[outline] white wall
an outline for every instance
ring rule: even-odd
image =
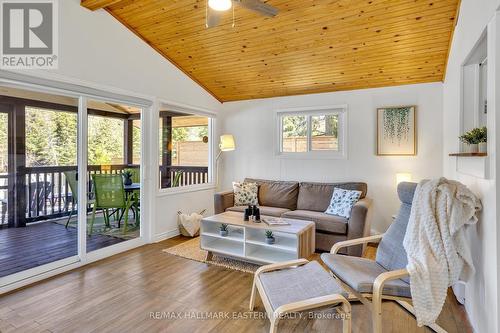
[[[224,103],[219,116],[223,122],[221,131],[234,134],[237,148],[234,152],[225,153],[223,157],[222,186],[229,189],[233,180],[241,180],[245,177],[259,177],[269,179],[312,181],[364,181],[368,183],[368,195],[374,199],[374,211],[372,227],[379,232],[383,232],[391,222],[391,216],[397,212],[399,204],[396,192],[396,172],[411,172],[415,180],[442,176],[442,83],[433,83],[361,90]],[[274,155],[275,130],[274,110],[285,108],[337,105],[348,104],[348,159],[314,160],[285,159]],[[384,157],[376,156],[376,107],[391,106],[395,105],[417,105],[418,154],[414,157]]]
[[[443,130],[444,140],[443,144],[444,168],[444,173],[446,177],[459,180],[467,185],[481,197],[483,202],[483,210],[478,225],[468,230],[468,234],[472,250],[476,273],[469,282],[466,289],[466,308],[471,322],[476,332],[498,332],[499,327],[498,272],[498,232],[496,227],[498,219],[496,209],[499,197],[497,193],[498,189],[495,179],[496,169],[499,165],[496,161],[499,156],[497,152],[500,147],[497,143],[499,139],[496,135],[496,129],[500,120],[496,115],[498,108],[499,60],[498,48],[500,47],[498,32],[499,31],[498,20],[492,20],[500,1],[496,0],[462,0],[461,9],[458,24],[455,31],[447,68],[447,73],[443,88],[444,125]],[[458,138],[459,134],[460,104],[460,74],[462,65],[486,28],[490,21],[488,32],[488,86],[488,149],[490,172],[492,179],[488,180],[476,178],[462,174],[456,171],[456,158],[448,157],[448,153],[457,151],[459,146]]]
[[[150,98],[157,98],[171,102],[185,104],[216,112],[221,104],[198,85],[131,32],[104,10],[92,12],[80,6],[80,0],[59,1],[60,20],[59,27],[59,69],[55,71],[24,71],[28,74],[57,79],[69,80],[75,83],[88,83],[98,87],[112,88],[116,92],[123,91]],[[148,177],[146,181],[152,190],[151,195],[155,200],[149,205],[154,213],[150,217],[153,222],[152,226],[154,239],[174,234],[177,229],[176,220],[176,212],[180,209],[199,211],[204,208],[212,209],[213,190],[206,190],[193,194],[197,200],[190,201],[190,206],[186,208],[186,195],[161,196],[157,190],[157,181],[153,175],[158,156],[158,122],[155,115],[148,114],[143,116],[143,121],[149,125],[144,128],[147,137],[149,157],[146,165]]]

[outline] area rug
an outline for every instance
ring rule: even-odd
[[[184,258],[230,269],[252,274],[261,266],[254,264],[242,261],[236,259],[228,258],[214,254],[211,260],[207,261],[205,260],[207,251],[200,249],[200,243],[199,237],[187,241],[180,244],[163,250],[163,252]]]

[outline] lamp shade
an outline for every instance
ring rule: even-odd
[[[224,134],[220,136],[220,142],[219,147],[221,151],[231,151],[235,150],[235,143],[233,135],[229,134]]]
[[[397,185],[402,182],[411,182],[412,180],[412,174],[410,173],[397,173],[396,176],[396,183]]]
[[[209,0],[208,3],[209,7],[214,10],[219,11],[224,11],[229,10],[232,6],[232,0]]]

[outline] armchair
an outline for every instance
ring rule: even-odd
[[[374,333],[382,333],[382,301],[386,299],[395,301],[414,315],[415,313],[411,304],[411,294],[409,274],[406,269],[407,261],[406,253],[403,246],[403,241],[409,219],[413,197],[417,184],[404,182],[398,185],[398,194],[402,203],[398,214],[394,222],[384,234],[338,242],[332,246],[330,253],[321,254],[321,258],[339,284],[358,300],[368,307],[372,313],[372,325]],[[337,254],[340,249],[356,245],[379,242],[375,260]],[[436,324],[428,326],[438,333],[446,331]]]

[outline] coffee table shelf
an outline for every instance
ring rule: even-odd
[[[201,249],[208,251],[207,257],[208,261],[214,253],[237,258],[255,263],[264,264],[290,260],[301,258],[306,258],[314,252],[315,248],[315,226],[313,222],[293,219],[287,219],[290,225],[270,226],[264,223],[256,223],[243,220],[243,214],[235,212],[226,212],[206,218],[201,221],[200,242]],[[275,238],[275,244],[266,244],[265,237],[266,230],[272,230]],[[221,236],[218,231],[221,224],[227,224],[229,227],[229,232],[227,236]]]
[[[216,238],[213,238],[202,238],[201,242],[201,246],[208,251],[214,252],[227,255],[244,256],[244,247],[242,242],[232,240]]]

